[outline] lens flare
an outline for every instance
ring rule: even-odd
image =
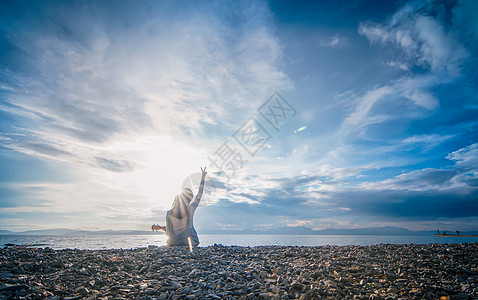
[[[306,129],[307,127],[308,126],[303,126],[301,127],[296,130],[294,130],[294,133],[297,133]]]
[[[188,237],[188,241],[190,250],[190,252],[193,252],[193,248],[192,244],[191,237]]]

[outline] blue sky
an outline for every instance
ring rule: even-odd
[[[152,223],[163,223],[165,213],[191,173],[193,181],[201,166],[209,166],[209,191],[195,217],[197,231],[208,229],[260,229],[301,225],[316,229],[394,226],[416,229],[478,230],[478,3],[474,1],[304,1],[299,4],[288,1],[66,1],[2,1],[0,11],[0,229],[15,230],[55,228],[100,229],[148,229]]]

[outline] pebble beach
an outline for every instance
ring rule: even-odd
[[[188,247],[151,247],[134,249],[89,250],[37,248],[9,247],[0,250],[0,299],[142,299],[146,300],[157,299],[443,299],[478,299],[478,243],[465,243],[461,244],[395,245],[294,247],[272,246],[244,247],[217,245],[197,248],[191,253]]]

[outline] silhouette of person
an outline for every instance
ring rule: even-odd
[[[190,188],[185,188],[180,194],[175,197],[171,210],[168,211],[166,215],[166,234],[168,238],[167,243],[168,246],[185,246],[189,245],[188,237],[190,238],[193,246],[195,247],[199,245],[199,239],[193,224],[193,220],[194,214],[200,202],[203,193],[204,185],[204,181],[207,174],[206,167],[203,170],[201,167],[202,175],[199,188],[196,196],[192,202],[193,194]]]

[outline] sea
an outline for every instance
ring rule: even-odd
[[[371,236],[351,235],[209,235],[205,234],[199,236],[200,240],[200,247],[210,246],[215,244],[229,246],[246,246],[250,247],[257,246],[275,245],[280,246],[321,246],[330,245],[343,246],[352,245],[365,246],[381,244],[441,244],[474,243],[478,243],[478,237],[445,237],[423,236],[381,236],[375,235]],[[166,236],[163,234],[152,234],[150,235],[75,235],[70,236],[64,235],[0,235],[0,246],[5,247],[9,244],[36,248],[69,249],[102,250],[109,249],[131,249],[142,248],[150,246],[166,246]]]

